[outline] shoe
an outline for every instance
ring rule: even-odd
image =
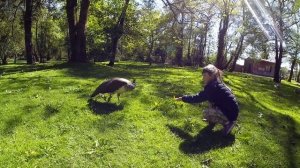
[[[224,135],[228,135],[231,131],[233,128],[235,124],[235,122],[234,121],[230,121],[230,122],[224,125],[223,131]]]

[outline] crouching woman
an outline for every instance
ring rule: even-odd
[[[238,116],[239,110],[238,104],[236,99],[230,88],[223,83],[221,79],[221,71],[213,65],[210,64],[203,68],[202,74],[204,85],[205,85],[204,90],[195,95],[186,95],[175,99],[179,101],[182,100],[183,102],[190,103],[200,103],[208,100],[210,105],[208,109],[204,110],[204,120],[208,122],[209,126],[211,129],[217,124],[222,124],[224,128],[223,129],[223,133],[226,135],[230,133],[234,126],[236,122]]]

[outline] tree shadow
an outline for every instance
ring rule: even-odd
[[[231,134],[227,135],[223,135],[222,131],[213,131],[208,126],[202,129],[196,136],[192,136],[188,133],[181,129],[177,127],[169,125],[166,126],[170,129],[170,131],[179,137],[184,140],[179,146],[179,148],[183,153],[190,154],[199,154],[207,152],[211,150],[222,148],[233,145],[235,141],[235,136]]]
[[[57,114],[58,112],[59,114],[59,107],[58,107],[51,105],[46,105],[45,108],[44,119],[48,119]]]
[[[294,119],[287,115],[284,115],[280,114],[278,115],[269,115],[267,116],[267,120],[271,121],[269,126],[265,126],[265,127],[269,127],[268,130],[271,134],[276,135],[275,137],[281,146],[284,148],[285,152],[286,158],[289,162],[289,166],[288,167],[294,168],[299,167],[299,156],[300,136],[300,135],[297,131],[297,128],[299,128],[299,123],[297,123]]]
[[[285,158],[288,162],[289,165],[286,167],[296,168],[299,164],[299,154],[300,144],[299,123],[290,115],[294,114],[284,114],[278,109],[271,109],[264,103],[258,100],[256,96],[254,96],[251,92],[244,89],[243,91],[247,96],[246,100],[241,103],[244,109],[250,109],[255,113],[250,113],[252,114],[251,118],[257,117],[259,111],[264,114],[260,119],[255,121],[255,123],[260,125],[260,127],[265,131],[269,133],[264,135],[273,140],[284,149]],[[274,89],[277,95],[281,93],[292,94],[293,87],[286,85],[283,87],[278,89]],[[285,102],[285,108],[295,106],[297,106],[297,98],[289,98],[287,102]],[[242,90],[240,87],[235,85],[234,87]],[[275,101],[274,99],[274,103],[278,103]],[[250,104],[247,102],[253,102]],[[259,142],[258,145],[262,145]],[[276,96],[273,97],[276,99]]]
[[[122,110],[124,107],[124,105],[120,104],[119,105],[105,102],[99,102],[92,99],[89,99],[88,101],[88,105],[89,107],[95,114],[104,115],[112,113],[116,111]]]
[[[61,69],[68,68],[69,64],[67,63],[62,63],[50,64],[52,63],[45,64],[41,64],[29,65],[21,63],[16,63],[18,64],[12,64],[5,66],[0,66],[0,74],[6,75],[10,75],[18,73],[22,73],[38,71],[46,70],[51,69]]]
[[[10,135],[14,133],[15,128],[19,126],[22,122],[23,121],[21,117],[22,116],[16,116],[12,118],[7,121],[6,120],[6,124],[4,130],[4,134],[6,135]]]

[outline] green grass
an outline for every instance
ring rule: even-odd
[[[300,98],[293,92],[300,85],[284,82],[278,90],[274,89],[272,79],[236,73],[226,73],[223,80],[232,88],[238,99],[241,111],[237,125],[230,136],[223,137],[220,132],[221,126],[216,127],[212,133],[205,130],[206,123],[201,120],[201,111],[207,107],[207,103],[191,105],[173,101],[173,97],[178,95],[195,93],[203,88],[201,84],[200,69],[151,66],[139,63],[121,62],[114,67],[108,67],[103,64],[50,64],[30,66],[24,64],[0,66],[0,167],[264,167],[300,167]],[[89,96],[98,85],[104,80],[116,76],[137,80],[138,85],[134,91],[122,95],[120,104],[106,104],[100,97],[96,100],[89,101]],[[117,98],[113,97],[111,102],[117,102]]]

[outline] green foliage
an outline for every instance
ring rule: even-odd
[[[87,27],[87,37],[88,49],[91,56],[96,60],[101,60],[99,61],[107,60],[111,50],[111,35],[115,34],[115,26],[118,20],[121,13],[122,8],[124,4],[124,1],[118,0],[112,1],[92,1],[90,11]],[[119,45],[119,51],[123,54],[127,56],[132,55],[133,51],[132,46],[135,41],[132,40],[139,34],[139,27],[137,24],[136,10],[137,7],[134,1],[131,1],[128,9],[126,15],[124,35]],[[136,42],[135,47],[137,48],[138,44]]]
[[[295,0],[294,9],[295,10],[297,10],[295,11],[299,10],[300,6],[300,0]]]
[[[6,59],[8,59],[14,57],[18,54],[21,54],[23,50],[24,44],[24,34],[22,28],[23,27],[19,24],[19,20],[18,17],[20,17],[20,13],[15,13],[16,9],[14,8],[14,4],[11,2],[7,2],[7,4],[3,6],[0,6],[1,14],[0,22],[0,58],[2,59],[0,62],[5,63]]]
[[[63,55],[66,59],[66,54],[61,53],[64,51],[67,51],[67,47],[65,43],[65,39],[67,35],[66,25],[65,23],[64,17],[66,17],[66,13],[65,15],[63,10],[61,12],[59,7],[62,3],[54,2],[49,2],[49,4],[46,3],[41,6],[35,10],[35,17],[33,27],[33,42],[37,56],[41,59],[40,62],[45,62],[45,61],[53,58],[58,59],[62,59]],[[54,7],[49,6],[47,5],[54,5]]]
[[[176,68],[155,66],[150,67],[146,64],[127,62],[119,62],[113,67],[108,67],[103,64],[48,64],[32,66],[20,64],[0,66],[0,102],[1,106],[0,115],[0,167],[300,167],[300,130],[299,99],[293,90],[300,89],[299,85],[283,81],[282,85],[276,90],[273,85],[272,79],[237,73],[225,73],[224,81],[233,91],[236,96],[240,106],[240,114],[237,125],[233,130],[233,135],[224,138],[220,133],[221,126],[217,126],[213,132],[208,132],[204,129],[206,124],[201,117],[202,110],[206,108],[206,103],[194,105],[174,101],[172,97],[187,94],[193,94],[202,89],[201,82],[201,69]],[[105,104],[101,98],[89,101],[89,96],[102,81],[116,76],[124,77],[130,79],[135,78],[137,82],[136,90],[121,95],[119,105],[115,95],[112,99],[112,104]]]

